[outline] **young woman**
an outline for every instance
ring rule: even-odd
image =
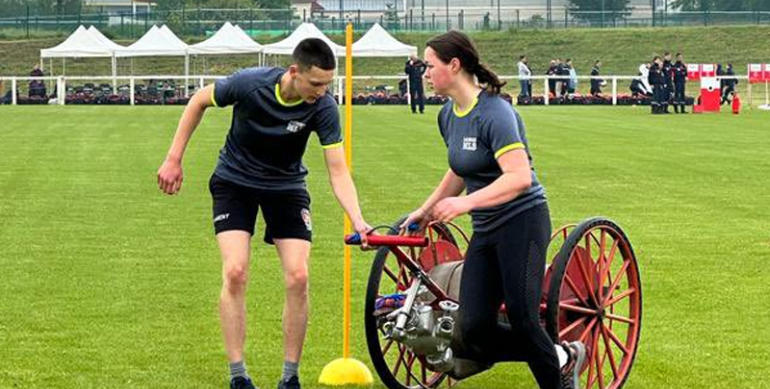
[[[578,375],[585,357],[585,347],[579,342],[555,346],[540,324],[538,311],[544,274],[546,250],[551,231],[550,217],[544,189],[539,183],[533,169],[523,122],[511,105],[498,96],[503,84],[488,67],[480,62],[478,53],[472,41],[463,33],[452,31],[429,40],[425,49],[426,77],[436,93],[452,97],[439,113],[438,126],[447,148],[450,168],[439,185],[420,208],[410,214],[402,227],[419,222],[422,231],[430,220],[447,221],[470,212],[473,222],[473,234],[466,256],[460,293],[462,337],[467,349],[462,357],[488,363],[514,360],[527,362],[541,389],[578,388]],[[497,327],[497,313],[503,301],[507,308],[511,330],[503,331]],[[464,189],[467,196],[459,196]]]

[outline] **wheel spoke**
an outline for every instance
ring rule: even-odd
[[[574,292],[576,296],[584,306],[588,306],[588,303],[585,297],[582,296],[578,288],[575,284],[574,282],[568,274],[565,274],[565,278],[564,278],[566,282],[570,288]]]
[[[406,383],[407,387],[409,385],[413,375],[412,371],[412,367],[414,363],[415,357],[411,352],[408,360],[405,366],[406,370]]]
[[[399,283],[399,281],[396,275],[389,269],[387,265],[384,265],[383,270],[383,271],[387,276],[392,279],[397,286]]]
[[[618,240],[614,240],[608,256],[605,260],[605,264],[604,271],[599,272],[600,276],[600,280],[599,284],[600,288],[610,276],[610,272],[612,263],[616,253],[619,241]],[[607,296],[600,296],[600,299]]]
[[[396,377],[403,361],[403,357],[406,350],[405,346],[404,346],[400,344],[398,346],[399,351],[399,355],[397,359],[396,364],[393,369],[393,376]]]
[[[390,338],[382,350],[383,357],[387,353],[394,342],[394,340]]]
[[[601,323],[601,325],[616,345],[622,350],[625,355],[629,355],[630,354],[630,350],[626,347],[616,334],[603,323]]]
[[[588,295],[592,301],[598,305],[598,301],[595,295],[593,286],[593,282],[590,280],[586,270],[583,264],[583,260],[581,258],[582,254],[579,254],[579,250],[575,252],[574,260],[576,260],[579,271],[587,288]],[[589,255],[588,260],[591,261],[590,254]]]
[[[586,315],[597,315],[597,311],[592,309],[581,307],[566,303],[563,302],[559,304],[560,308],[561,308],[566,310],[575,312],[582,313]]]
[[[634,324],[635,320],[621,316],[613,314],[605,313],[605,317],[606,317],[612,320],[617,321],[623,322],[629,324]]]
[[[598,317],[593,317],[578,339],[581,342],[586,343],[587,338],[589,334],[594,328],[598,320]]]
[[[603,306],[609,305],[606,303],[606,299],[613,295],[615,291],[619,285],[625,272],[630,264],[630,261],[624,261],[624,262],[615,279],[612,283],[610,287],[607,292],[607,297],[604,302]]]
[[[602,326],[602,336],[606,349],[611,367],[615,380],[619,378],[617,366],[607,333],[606,327]]]
[[[597,367],[599,388],[604,389],[605,387],[604,382],[603,357],[604,357],[603,353],[597,353],[596,356],[597,356],[596,361]]]
[[[567,327],[566,328],[559,332],[559,338],[563,337],[579,326],[579,325],[584,323],[588,317],[589,316],[585,316],[581,317],[572,323]]]
[[[610,299],[605,303],[605,307],[610,307],[627,297],[635,293],[637,289],[633,288],[630,288],[615,296]]]
[[[596,337],[598,335],[597,331],[598,327],[596,328],[592,327],[594,336],[593,343],[591,350],[591,355],[588,361],[589,363],[589,373],[587,382],[587,388],[591,389],[596,381],[597,377],[601,373],[600,369],[595,372],[593,367],[595,366],[594,361],[597,357],[598,351],[598,343]],[[596,373],[596,375],[593,374]]]

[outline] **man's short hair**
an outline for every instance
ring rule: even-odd
[[[324,70],[333,70],[336,66],[334,53],[326,42],[318,38],[308,38],[301,41],[296,47],[293,52],[293,62],[299,66],[300,70],[309,70],[314,66]]]
[[[520,58],[520,60],[522,60],[526,58],[526,55],[521,55]]]

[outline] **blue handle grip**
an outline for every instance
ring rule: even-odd
[[[407,230],[411,232],[418,231],[420,227],[419,224],[420,223],[414,222],[410,224],[409,224],[407,228]]]
[[[356,245],[361,244],[361,237],[359,233],[354,233],[347,238],[346,241],[347,244]]]

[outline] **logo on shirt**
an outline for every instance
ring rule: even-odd
[[[302,209],[301,212],[301,216],[304,223],[308,231],[312,231],[312,224],[310,212],[308,209]]]
[[[287,126],[286,130],[291,133],[296,133],[303,129],[306,125],[306,124],[301,122],[295,121],[290,121]]]
[[[475,137],[464,137],[463,140],[463,144],[462,149],[464,150],[475,151],[477,148],[477,138]]]
[[[214,223],[215,223],[226,220],[228,219],[230,214],[228,213],[224,213],[226,214],[221,214],[216,216],[214,219]]]

